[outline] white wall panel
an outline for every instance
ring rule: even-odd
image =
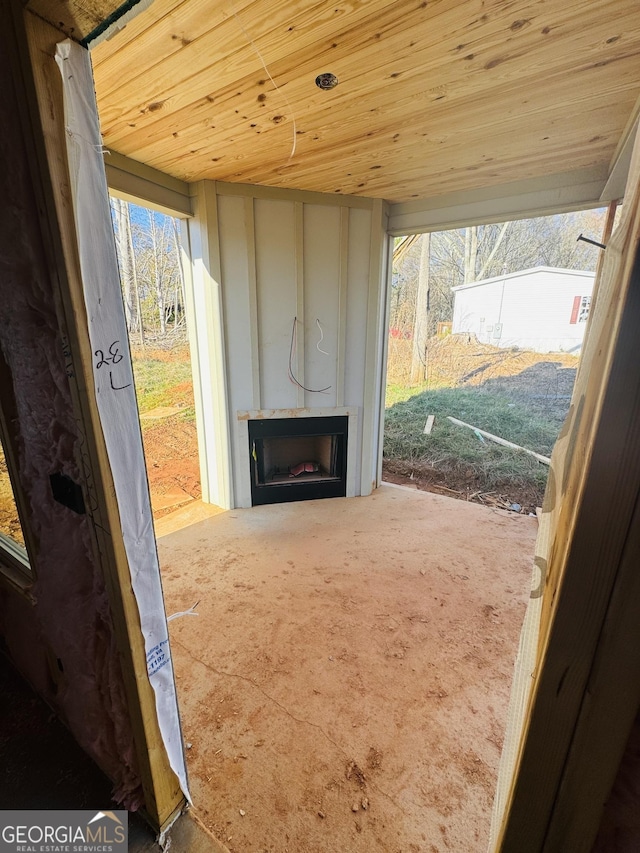
[[[297,299],[295,202],[266,199],[254,199],[255,221],[255,249],[260,367],[261,407],[279,409],[297,406],[297,388],[288,378],[289,356],[293,321],[298,312]],[[233,282],[226,282],[224,286],[233,287]]]
[[[238,420],[238,413],[262,412],[264,417],[284,416],[306,417],[350,407],[350,494],[360,494],[361,482],[371,483],[377,477],[368,454],[364,479],[362,457],[363,423],[368,436],[375,430],[376,369],[367,364],[367,348],[378,334],[377,328],[367,329],[368,319],[377,316],[385,287],[384,276],[372,271],[372,257],[380,256],[385,230],[372,228],[373,201],[369,209],[348,200],[292,192],[284,199],[281,191],[272,197],[264,189],[217,183],[217,231],[211,245],[218,245],[222,295],[232,475],[236,505],[250,505],[246,421]],[[297,338],[292,360],[293,373],[307,389],[330,388],[327,392],[301,391],[288,376],[292,328],[297,316]]]
[[[339,344],[340,272],[340,208],[305,204],[303,214],[304,266],[305,387],[314,391],[305,393],[305,405],[309,407],[324,406],[337,406],[337,375]],[[322,393],[316,392],[329,386],[329,390]],[[316,321],[320,323],[322,334]]]

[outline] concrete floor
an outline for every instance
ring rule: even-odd
[[[537,524],[536,519],[386,484],[370,497],[285,504],[214,514],[202,504],[170,516],[157,525],[167,614],[188,610],[197,601],[198,616],[183,616],[169,622],[194,804],[198,817],[231,851],[437,853],[447,850],[484,853],[518,637],[528,594]]]

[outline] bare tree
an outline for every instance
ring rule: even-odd
[[[420,265],[415,310],[410,380],[411,384],[423,382],[426,377],[429,301],[430,263],[430,252],[431,236],[429,233],[422,235],[421,246]]]
[[[390,311],[392,334],[398,337],[412,337],[411,356],[406,349],[407,367],[412,383],[424,378],[426,341],[436,333],[438,323],[453,319],[454,286],[538,266],[546,266],[594,271],[600,250],[576,239],[581,232],[599,239],[603,229],[605,210],[591,210],[574,213],[492,224],[432,233],[428,240],[428,268],[424,242],[398,238],[395,249]]]

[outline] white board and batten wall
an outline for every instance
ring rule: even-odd
[[[452,333],[475,335],[480,341],[502,347],[516,347],[542,352],[579,352],[584,335],[594,281],[594,273],[545,267],[532,269],[471,283],[453,288],[455,296]]]
[[[204,499],[226,508],[250,506],[248,418],[347,415],[349,419],[347,495],[369,494],[378,482],[381,456],[380,435],[384,366],[386,294],[389,252],[385,204],[375,200],[273,189],[236,184],[204,182],[195,185],[195,218],[184,225],[185,246],[191,257],[187,309],[191,316],[191,347],[201,365],[200,390],[196,400]]]

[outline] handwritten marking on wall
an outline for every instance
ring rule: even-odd
[[[119,345],[119,339],[111,343],[107,351],[107,356],[102,348],[95,350],[94,355],[97,359],[96,364],[96,371],[106,365],[109,369],[110,386],[112,390],[117,391],[130,387],[132,383],[130,382],[123,385],[114,385],[113,371],[112,367],[119,364],[123,360],[123,356],[120,352]]]

